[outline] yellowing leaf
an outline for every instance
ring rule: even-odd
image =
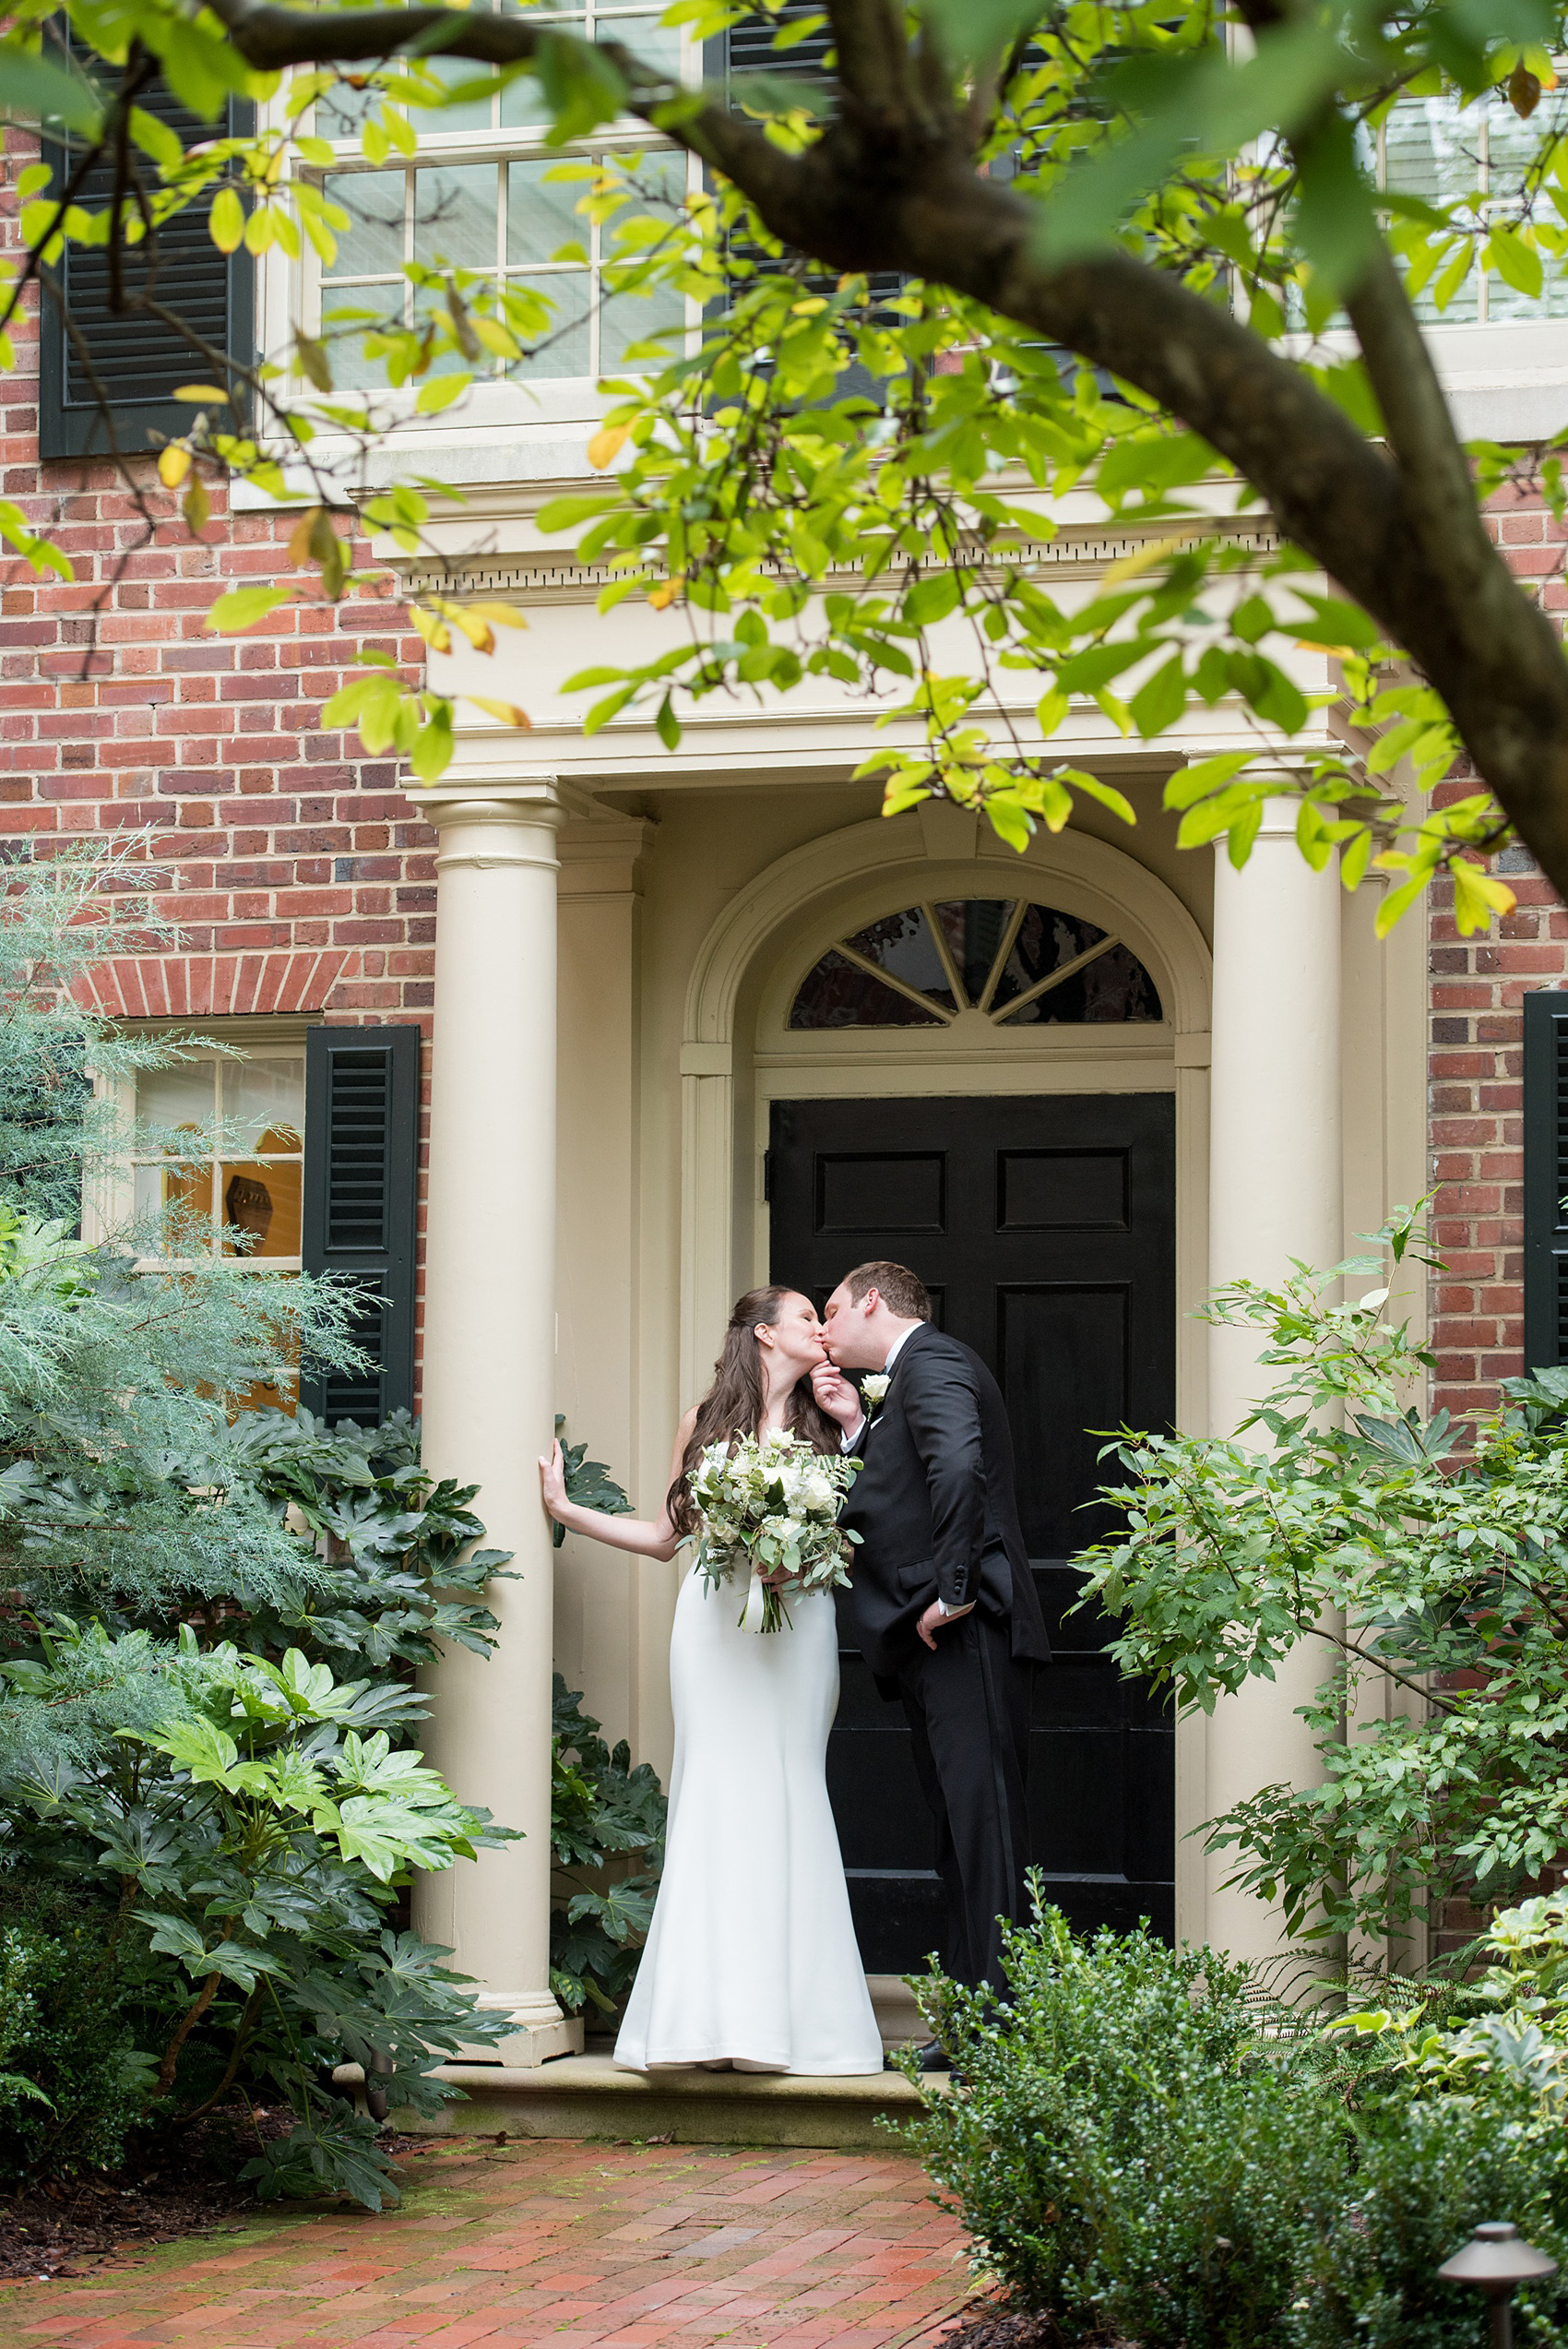
[[[178,488],[189,472],[192,461],[191,451],[180,443],[171,443],[162,449],[158,459],[158,471],[160,480],[163,486],[172,490]]]
[[[240,196],[233,186],[226,185],[216,192],[209,212],[209,233],[215,244],[224,253],[231,254],[238,249],[245,235],[245,213]]]
[[[1450,867],[1455,893],[1455,921],[1462,935],[1488,927],[1493,912],[1505,914],[1514,911],[1516,897],[1507,884],[1463,858],[1455,858]]]
[[[495,644],[494,633],[485,619],[457,606],[449,607],[451,620],[475,650],[484,654],[493,653]]]
[[[434,652],[444,653],[451,650],[451,633],[446,622],[439,614],[426,612],[415,603],[409,607],[410,620]]]
[[[527,713],[517,705],[498,699],[469,694],[462,698],[503,724],[525,731],[531,731],[531,721]]]
[[[526,628],[528,625],[525,615],[514,606],[506,602],[493,601],[479,601],[468,604],[466,608],[469,615],[496,626]]]
[[[191,384],[177,388],[172,395],[177,400],[193,404],[199,404],[214,401],[227,405],[229,395],[225,389],[212,385]]]
[[[590,464],[599,470],[608,467],[628,437],[630,429],[628,425],[601,428],[588,443],[587,454]]]
[[[1101,595],[1111,592],[1190,545],[1201,533],[1194,530],[1187,530],[1151,542],[1109,566],[1098,584],[1097,592]]]
[[[674,601],[684,582],[684,575],[674,575],[649,591],[647,602],[654,610],[664,610]]]
[[[199,476],[193,476],[182,506],[183,516],[192,534],[197,536],[210,518],[210,503],[204,484]]]
[[[315,524],[324,510],[318,507],[313,507],[303,513],[291,532],[288,545],[288,557],[293,566],[302,567],[312,559],[312,538]]]

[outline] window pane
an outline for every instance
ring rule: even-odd
[[[357,137],[364,122],[382,104],[384,93],[379,88],[354,89],[346,82],[340,82],[315,101],[315,125],[316,135],[330,140]]]
[[[969,1003],[978,1003],[982,994],[1012,911],[1013,900],[946,900],[934,907],[951,957],[958,967]]]
[[[404,209],[405,173],[398,172],[332,174],[327,182],[327,195],[350,214],[350,227],[338,233],[338,252],[329,274],[334,278],[400,272],[404,259]]]
[[[195,1165],[141,1166],[137,1169],[134,1199],[135,1211],[138,1221],[146,1222],[167,1213],[176,1213],[184,1222],[197,1218],[202,1228],[198,1233],[188,1230],[170,1235],[169,1245],[176,1250],[210,1250],[213,1188],[211,1162],[205,1160]]]
[[[328,306],[323,316],[323,333],[330,351],[330,363],[335,387],[339,389],[374,388],[386,385],[386,359],[381,356],[367,356],[363,338],[375,328],[370,317],[350,325],[335,321],[333,313],[338,310],[371,310],[377,296],[374,289],[369,290],[363,302],[347,300]],[[385,315],[386,326],[395,328],[402,325],[402,301],[396,292],[386,289],[390,307]]]
[[[634,364],[639,370],[653,370],[681,352],[680,332],[685,325],[685,299],[673,289],[663,285],[648,294],[605,295],[601,310],[600,373],[612,376],[625,371],[627,348],[639,344],[661,329],[677,329],[660,346],[662,356],[639,358]]]
[[[1390,111],[1384,131],[1386,162],[1385,182],[1389,187],[1423,197],[1435,204],[1446,205],[1474,193],[1479,185],[1479,148],[1481,120],[1479,107],[1460,108],[1447,96],[1400,99]],[[1420,317],[1455,323],[1475,321],[1478,313],[1479,278],[1473,268],[1443,312],[1437,311],[1432,291],[1448,265],[1444,261],[1415,304]]]
[[[916,906],[873,922],[846,942],[861,955],[951,1008],[952,1001],[937,950],[921,910]]]
[[[567,269],[539,277],[515,277],[511,282],[530,285],[545,294],[554,305],[554,322],[541,339],[541,346],[534,355],[512,365],[509,373],[526,379],[585,376],[591,372],[589,334],[590,279],[588,271]]]
[[[596,10],[596,35],[622,42],[640,62],[657,72],[664,72],[672,81],[680,78],[682,60],[682,28],[661,24],[657,16],[620,16]],[[788,65],[781,62],[779,71],[788,72]]]
[[[1029,1024],[1099,1024],[1159,1021],[1164,1016],[1158,993],[1146,969],[1123,945],[1108,949],[1076,974],[1028,1004],[1006,1025],[1020,1028]]]
[[[550,261],[563,245],[573,242],[587,251],[591,232],[588,221],[577,215],[575,208],[586,191],[583,181],[551,181],[546,175],[560,169],[558,159],[545,161],[513,162],[508,168],[507,260],[514,263]]]
[[[1501,209],[1507,218],[1543,143],[1544,108],[1531,120],[1521,119],[1503,97],[1494,92],[1488,102],[1489,193],[1505,200]],[[1530,295],[1508,285],[1494,268],[1487,273],[1487,308],[1489,320],[1568,316],[1568,292],[1562,262],[1542,252],[1543,283],[1539,296]],[[1539,201],[1536,209],[1540,218],[1557,225],[1550,208]]]
[[[1069,962],[1103,938],[1106,933],[1095,924],[1043,906],[1031,905],[1026,913],[992,1001],[991,1008],[997,1011],[1050,973]]]
[[[489,82],[489,89],[438,107],[409,107],[410,118],[418,131],[427,137],[438,137],[446,132],[491,129],[494,114],[493,74],[475,61],[434,56],[427,61],[436,78],[449,89],[466,86],[472,91],[480,82]]]
[[[257,1152],[275,1151],[297,1152],[302,1145],[303,1113],[304,1070],[303,1058],[259,1058],[221,1067],[221,1117],[227,1141],[241,1139]]]
[[[807,976],[794,1000],[789,1024],[792,1030],[941,1026],[935,1011],[927,1012],[912,1000],[886,987],[833,949],[828,951]]]
[[[258,1258],[296,1257],[301,1253],[301,1163],[297,1161],[279,1163],[255,1162],[224,1164],[220,1171],[223,1222],[249,1235],[252,1245],[242,1252],[226,1240],[224,1252]]]
[[[524,74],[505,84],[501,90],[500,119],[503,127],[532,127],[550,121],[550,113],[538,77]]]
[[[139,1071],[137,1080],[137,1123],[143,1127],[204,1130],[211,1125],[216,1114],[215,1063],[206,1059],[178,1064],[163,1069]]]
[[[444,263],[462,268],[494,269],[498,261],[498,169],[492,163],[421,170],[416,176],[414,257],[427,264]]]

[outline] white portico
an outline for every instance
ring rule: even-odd
[[[1098,811],[1017,858],[964,812],[941,805],[885,823],[874,787],[849,780],[872,738],[861,710],[724,712],[672,758],[634,724],[586,744],[548,699],[566,631],[589,624],[586,594],[517,561],[503,580],[492,560],[481,582],[525,604],[531,625],[505,688],[538,715],[532,737],[476,731],[440,789],[410,796],[440,834],[423,1367],[426,1455],[437,1471],[479,1482],[490,1540],[515,1551],[519,1580],[497,1585],[502,1643],[489,1663],[456,1650],[440,1670],[432,1750],[460,1791],[524,1832],[523,1842],[422,1887],[421,1923],[517,2022],[507,2060],[536,2065],[573,2042],[547,1987],[548,1828],[552,1658],[614,1735],[665,1772],[670,1739],[664,1656],[678,1571],[573,1542],[554,1553],[533,1468],[559,1410],[649,1513],[660,1496],[676,1416],[701,1389],[731,1294],[768,1274],[778,1225],[765,1158],[781,1103],[839,1103],[921,1125],[921,1103],[1023,1103],[1045,1153],[1098,1103],[1167,1101],[1173,1133],[1170,1330],[1177,1424],[1229,1429],[1254,1389],[1247,1339],[1192,1318],[1211,1280],[1283,1275],[1292,1258],[1331,1263],[1422,1184],[1421,936],[1414,924],[1374,945],[1375,887],[1350,897],[1301,862],[1287,809],[1266,822],[1246,870],[1177,849],[1158,793],[1171,754],[1206,755],[1215,738],[1128,749],[1091,711],[1062,754],[1114,776],[1140,814],[1132,831]],[[948,928],[1027,901],[1084,938],[1120,941],[1158,997],[1158,1019],[1023,1021],[930,997],[885,960],[906,1011],[811,1026],[802,1011],[807,976],[867,938],[914,937],[911,908]],[[1177,1934],[1255,1951],[1274,1945],[1268,1914],[1224,1887],[1186,1830],[1257,1785],[1312,1766],[1291,1686],[1265,1687],[1177,1731],[1169,1854]],[[845,1231],[845,1261],[868,1251]]]

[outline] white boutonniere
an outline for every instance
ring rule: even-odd
[[[873,1411],[883,1403],[891,1383],[891,1374],[885,1373],[872,1374],[863,1377],[861,1383],[861,1392],[863,1402],[869,1411]]]

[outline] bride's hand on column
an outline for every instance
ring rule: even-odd
[[[543,1504],[550,1516],[559,1521],[567,1500],[564,1463],[561,1443],[556,1439],[549,1455],[540,1455],[539,1460]]]

